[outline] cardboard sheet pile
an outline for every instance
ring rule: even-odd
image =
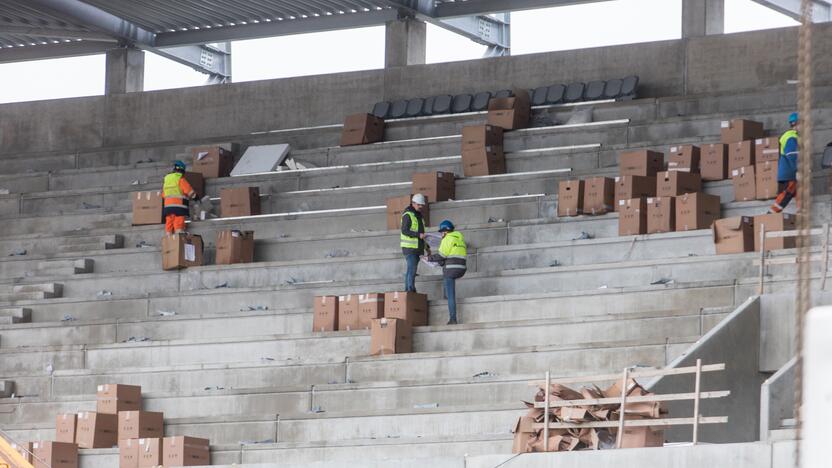
[[[579,428],[574,429],[549,429],[548,451],[552,452],[582,450],[598,450],[616,448],[617,428]],[[544,422],[544,408],[535,408],[532,403],[524,402],[530,409],[526,415],[519,418],[513,431],[514,435],[513,453],[544,452],[544,429],[534,429],[532,424]],[[598,421],[620,421],[620,404],[607,404],[605,405],[588,405],[550,408],[550,423],[580,423]],[[596,386],[585,387],[578,391],[560,384],[551,384],[550,389],[550,403],[568,400],[611,398],[621,398],[621,382],[617,382],[608,388],[602,389]],[[664,444],[664,433],[662,429],[649,426],[629,427],[625,426],[622,442],[622,448],[659,447]],[[667,417],[667,411],[657,402],[626,403],[625,420],[657,419]],[[652,395],[631,378],[627,386],[627,397]],[[542,387],[534,397],[535,402],[545,402],[545,394]]]

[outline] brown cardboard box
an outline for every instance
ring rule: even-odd
[[[513,90],[514,97],[506,98],[493,98],[489,101],[488,108],[488,116],[487,120],[488,124],[501,127],[506,130],[510,130],[528,127],[531,113],[530,98],[526,90],[518,89]]]
[[[12,442],[11,445],[12,449],[16,451],[29,463],[33,463],[33,456],[32,458],[33,450],[33,442],[20,443],[20,444]]]
[[[163,466],[166,468],[172,467],[193,466],[206,466],[210,465],[210,451],[209,440],[205,439],[183,436],[177,436],[175,437],[165,437],[163,440],[162,456],[163,460]]]
[[[655,195],[661,197],[671,197],[681,195],[685,193],[701,192],[702,188],[701,174],[686,172],[674,171],[658,172]]]
[[[196,194],[197,198],[199,199],[205,196],[205,188],[204,177],[201,173],[195,172],[186,172],[183,176],[186,181],[190,184]]]
[[[163,456],[163,438],[145,438],[138,441],[138,468],[152,468],[162,465],[164,459]]]
[[[535,422],[534,418],[529,416],[524,416],[519,418],[513,431],[514,435],[512,453],[525,453],[530,452],[529,442],[536,433],[532,426]]]
[[[215,264],[222,265],[241,263],[251,263],[254,259],[254,231],[248,231],[228,230],[217,232]]]
[[[75,413],[69,413],[65,414],[59,414],[56,418],[56,441],[58,442],[75,443],[77,416]]]
[[[655,177],[658,172],[664,171],[664,155],[659,152],[648,150],[634,151],[619,153],[619,175],[623,176],[625,175],[646,176]]]
[[[97,392],[96,397],[97,401],[96,410],[99,413],[116,415],[121,411],[139,411],[142,407],[142,395],[140,386],[117,384],[104,384],[97,386]]]
[[[427,295],[413,292],[389,292],[385,294],[384,303],[384,318],[393,318],[404,319],[412,326],[424,326],[428,324],[428,306]]]
[[[755,164],[755,146],[753,141],[745,141],[741,142],[733,143],[729,145],[729,162],[728,166],[729,172],[742,167],[751,166]]]
[[[374,319],[371,322],[371,344],[370,355],[376,356],[381,355],[404,353],[408,353],[412,352],[412,328],[404,319],[386,318]]]
[[[660,447],[664,446],[664,432],[661,428],[655,430],[651,427],[647,426],[633,427],[625,427],[622,437],[622,448]]]
[[[80,412],[78,416],[76,435],[76,444],[81,448],[110,448],[117,445],[118,437],[118,415],[90,412]]]
[[[339,300],[338,296],[317,296],[314,298],[313,319],[313,332],[335,331],[338,330],[339,306]]]
[[[385,124],[384,120],[370,114],[361,113],[347,116],[344,122],[340,144],[340,146],[362,145],[383,141]]]
[[[559,181],[557,211],[558,217],[576,216],[582,213],[584,190],[584,181],[580,180]]]
[[[750,252],[754,250],[754,233],[753,218],[749,217],[742,216],[715,220],[712,230],[717,254],[724,254]]]
[[[761,200],[775,199],[779,192],[778,188],[778,161],[767,161],[763,162],[758,162],[755,166],[755,181],[756,199]]]
[[[748,166],[732,170],[732,178],[735,196],[735,201],[742,201],[755,200],[757,195],[756,188],[756,183],[755,170],[754,166]]]
[[[667,171],[678,171],[696,173],[700,173],[700,165],[701,151],[700,147],[693,145],[683,145],[671,147],[668,157]]]
[[[34,464],[34,468],[78,468],[78,445],[69,443],[46,441],[40,441],[32,443],[32,449]]]
[[[389,198],[386,200],[387,210],[387,226],[388,230],[400,230],[402,217],[405,210],[411,203],[412,195]],[[425,205],[423,208],[421,214],[426,227],[429,225],[429,213],[430,215],[429,205]]]
[[[506,166],[504,152],[502,146],[491,146],[473,150],[463,150],[462,155],[463,173],[465,177],[473,177],[502,174],[506,173]]]
[[[152,225],[164,223],[163,212],[163,199],[161,191],[151,191],[147,192],[135,192],[131,194],[132,204],[132,225],[136,226],[141,225]]]
[[[780,153],[779,143],[779,139],[774,137],[769,137],[767,138],[759,138],[755,140],[755,160],[757,164],[768,161],[778,161]]]
[[[502,147],[504,139],[504,131],[502,127],[491,125],[478,125],[476,126],[465,126],[462,130],[462,151],[479,150],[489,147]]]
[[[158,438],[164,436],[164,417],[162,412],[134,411],[121,411],[118,415],[118,440],[149,438]]]
[[[704,181],[716,181],[728,179],[728,144],[719,144],[709,144],[701,147],[700,173]]]
[[[642,197],[619,201],[619,236],[623,236],[645,234],[647,231],[647,218],[646,199]]]
[[[119,468],[139,468],[139,440],[132,439],[118,440],[119,454]]]
[[[583,214],[599,215],[614,211],[615,195],[615,183],[614,179],[605,177],[594,177],[584,180]]]
[[[193,234],[166,234],[162,240],[162,262],[163,270],[174,270],[196,266],[201,266],[203,263],[203,242],[201,236]]]
[[[193,172],[202,174],[203,178],[213,178],[228,177],[234,165],[234,157],[232,152],[222,147],[216,146],[207,146],[192,148],[192,166]]]
[[[656,177],[634,176],[620,176],[615,178],[615,203],[614,207],[615,211],[619,211],[621,205],[620,202],[624,200],[628,200],[641,197],[652,197],[656,195]]]
[[[766,232],[785,231],[796,230],[796,220],[794,215],[785,213],[773,213],[755,216],[753,221],[754,227],[754,250],[759,252],[761,244],[760,234],[764,225]],[[766,238],[765,243],[766,251],[781,249],[788,249],[796,247],[796,237],[784,237],[782,238]]]
[[[261,207],[259,187],[237,187],[235,188],[226,188],[221,190],[220,194],[221,216],[224,218],[232,217],[255,216],[261,214]]]
[[[343,296],[339,296],[338,315],[338,330],[354,330],[359,329],[359,295],[355,294],[351,294]]]
[[[369,293],[359,295],[359,311],[358,328],[363,329],[369,329],[371,325],[371,320],[382,318],[384,315],[384,293]]]
[[[713,222],[718,219],[721,213],[721,204],[719,196],[702,193],[685,194],[675,198],[676,222],[676,231],[686,231],[710,228]]]
[[[675,225],[675,197],[656,197],[647,199],[647,234],[657,233],[672,232],[676,230]]]
[[[429,203],[435,202],[446,201],[455,198],[455,175],[450,172],[435,171],[424,173],[414,173],[412,177],[412,193],[420,193],[426,196]]]
[[[764,133],[763,124],[759,122],[741,119],[732,119],[731,121],[721,121],[721,142],[727,144],[739,142],[747,140],[753,140],[758,138],[762,138]]]

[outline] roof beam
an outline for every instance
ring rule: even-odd
[[[801,0],[752,0],[757,3],[767,7],[798,21],[801,21]],[[827,22],[832,21],[832,6],[827,2],[819,0],[813,0],[812,17],[812,22]]]
[[[53,28],[49,28],[26,26],[18,26],[4,25],[1,30],[4,33],[47,38],[56,39],[81,39],[91,41],[114,42],[118,40],[106,34],[96,32]]]
[[[209,75],[209,80],[213,83],[219,83],[230,82],[231,78],[231,54],[230,49],[222,49],[206,45],[193,45],[191,46],[180,46],[168,48],[160,48],[152,49],[152,52],[169,59],[193,68],[195,70]]]
[[[62,16],[71,18],[89,28],[97,30],[125,42],[129,45],[145,46],[154,47],[156,34],[122,18],[79,0],[28,0],[32,6],[54,12]]]
[[[99,41],[75,41],[70,43],[66,43],[42,45],[7,48],[0,49],[0,63],[8,63],[39,60],[72,57],[90,55],[105,53],[108,50],[113,48],[113,44]]]
[[[475,1],[443,3],[434,8],[434,18],[447,18],[515,11],[563,6],[579,4],[604,2],[609,0],[513,0],[509,1],[501,0],[480,0]]]

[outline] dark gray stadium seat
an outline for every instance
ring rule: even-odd
[[[546,102],[548,104],[558,104],[563,102],[564,97],[566,89],[564,85],[560,84],[556,84],[548,87],[547,91]]]
[[[603,81],[590,81],[586,86],[584,92],[584,100],[590,101],[594,100],[598,100],[602,99],[606,83]]]
[[[433,115],[433,108],[435,97],[429,97],[424,100],[422,114],[426,116]]]
[[[390,113],[389,115],[391,119],[396,119],[405,117],[406,112],[408,103],[408,101],[404,100],[400,100],[392,102]]]
[[[830,142],[825,148],[822,157],[821,167],[824,169],[832,168],[832,142]]]
[[[433,114],[447,114],[451,112],[452,98],[450,95],[441,95],[434,98],[433,109]]]
[[[636,97],[639,80],[639,76],[629,76],[623,79],[621,94],[618,96],[622,99],[633,99]]]
[[[564,102],[570,103],[577,102],[581,101],[583,97],[585,86],[585,84],[581,82],[575,82],[577,83],[572,83],[567,86],[564,96]]]
[[[408,101],[405,115],[408,117],[417,117],[422,115],[422,111],[424,106],[424,99],[420,98],[415,98]]]
[[[462,94],[454,97],[453,100],[451,110],[452,113],[458,113],[469,112],[471,108],[472,100],[472,96],[469,94]]]
[[[510,97],[514,94],[511,90],[505,89],[504,90],[500,90],[498,91],[494,94],[494,98],[506,98]]]
[[[544,105],[548,102],[546,100],[548,91],[548,87],[540,87],[535,89],[530,93],[531,99],[531,105],[537,106]]]
[[[384,119],[388,117],[390,110],[391,105],[390,102],[385,101],[379,102],[375,104],[372,111],[372,115]]]
[[[486,91],[478,93],[473,97],[471,109],[473,111],[483,111],[487,110],[488,104],[491,97],[491,93]]]
[[[621,95],[623,80],[619,79],[612,79],[607,81],[605,86],[604,93],[604,99],[616,99]]]

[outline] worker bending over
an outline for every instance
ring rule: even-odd
[[[174,162],[173,171],[165,176],[163,186],[164,209],[163,212],[165,219],[165,231],[169,234],[185,232],[186,217],[190,215],[189,204],[189,199],[196,199],[196,194],[193,188],[184,177],[186,166],[184,162],[178,160]]]
[[[467,272],[467,247],[463,236],[461,232],[457,231],[451,221],[445,220],[440,223],[439,231],[442,235],[442,239],[438,253],[429,256],[429,260],[437,263],[443,266],[443,283],[445,292],[448,302],[449,318],[448,325],[453,325],[457,324],[457,319],[455,293],[455,283],[456,279],[460,278]]]
[[[798,113],[795,112],[789,115],[789,121],[790,129],[783,133],[779,140],[778,180],[779,192],[774,203],[769,210],[770,213],[781,213],[790,202],[797,195],[797,179],[799,144],[799,122]]]
[[[421,213],[427,202],[425,196],[421,194],[416,194],[411,198],[411,203],[404,211],[402,215],[401,224],[400,245],[406,261],[405,286],[405,292],[416,292],[415,283],[415,279],[420,258],[425,253],[425,224]]]

